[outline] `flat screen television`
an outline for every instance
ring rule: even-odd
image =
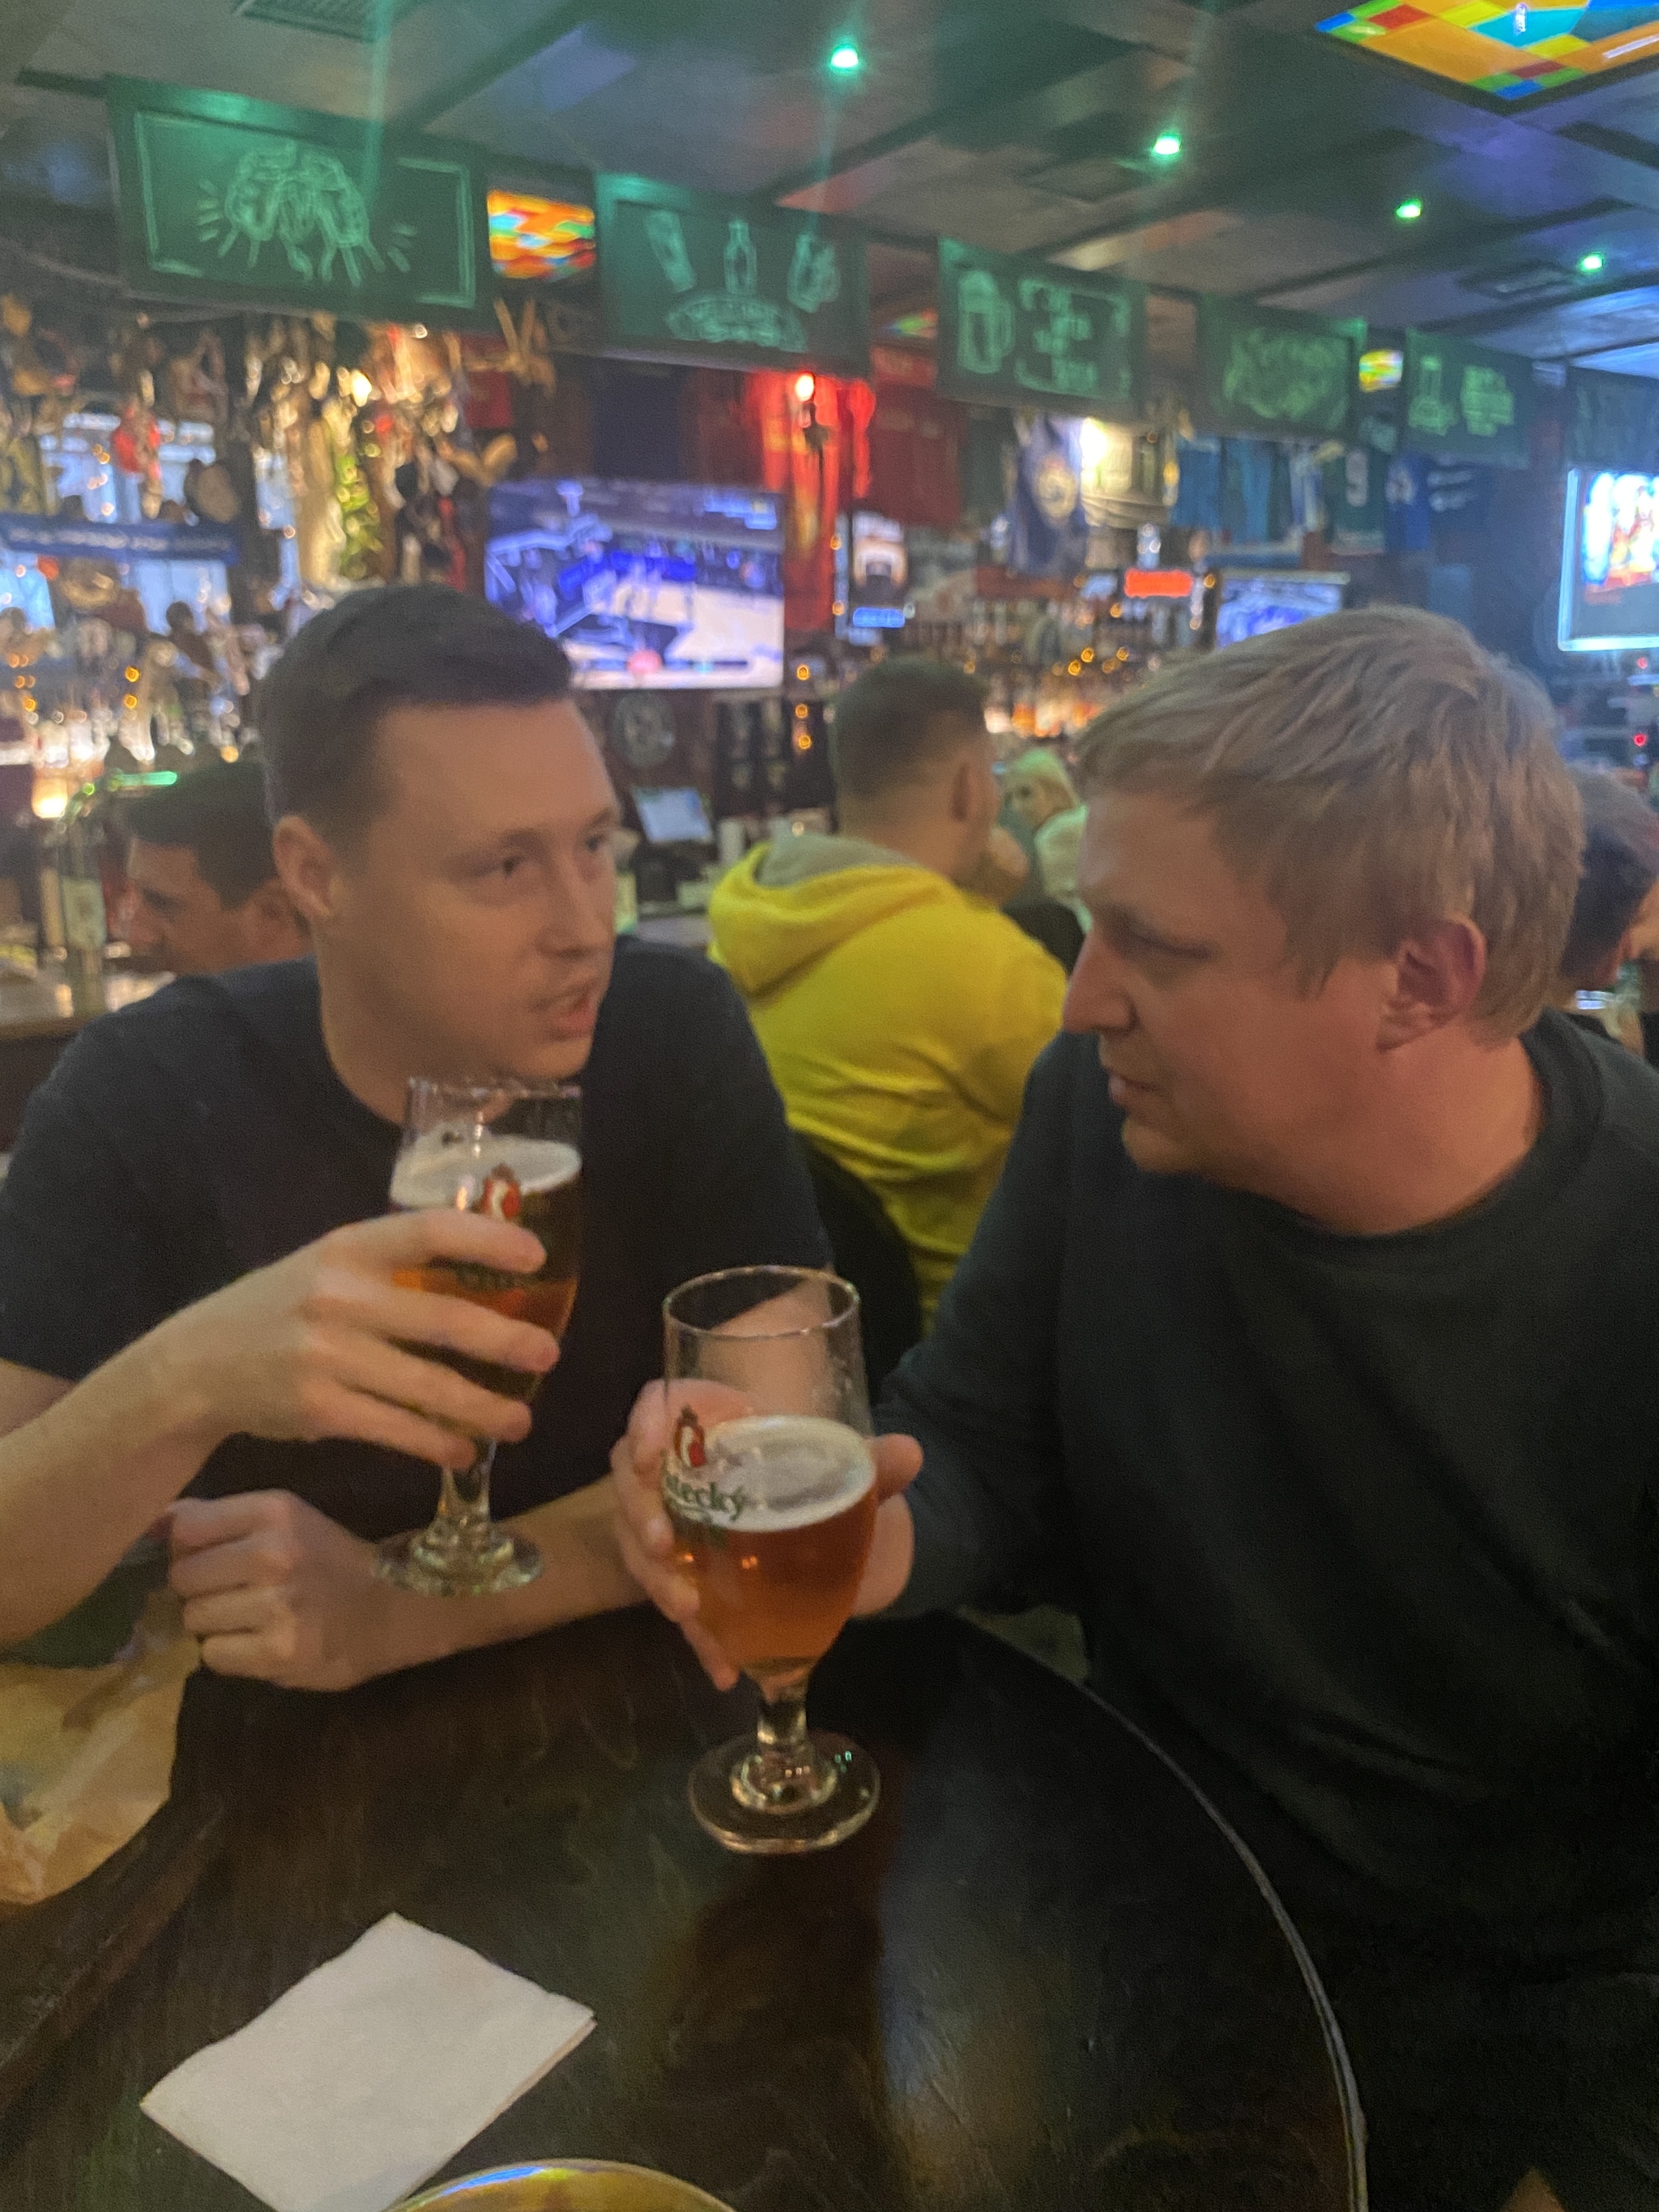
[[[1347,577],[1340,574],[1282,572],[1224,573],[1218,592],[1215,622],[1215,644],[1218,649],[1247,638],[1340,611]]]
[[[714,842],[714,835],[699,793],[693,787],[635,787],[631,793],[647,841],[653,845]]]
[[[1627,473],[1571,470],[1568,476],[1557,642],[1565,652],[1634,650],[1659,645],[1659,478]]]
[[[500,484],[492,490],[484,569],[486,597],[520,620],[536,623],[565,647],[580,684],[588,689],[774,689],[782,681],[784,635],[782,495],[750,489],[617,480],[546,478]]]

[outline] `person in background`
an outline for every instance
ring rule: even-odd
[[[167,636],[183,661],[191,664],[185,673],[214,683],[218,674],[210,643],[197,627],[195,610],[183,600],[171,603],[166,610]]]
[[[1383,607],[1328,617],[1181,659],[1102,718],[1083,745],[1083,890],[1093,919],[1058,1040],[1039,1060],[1005,1172],[927,1339],[902,1363],[877,1413],[881,1505],[858,1609],[940,1610],[1068,1569],[1085,1581],[1093,1686],[1176,1759],[1261,1863],[1315,1959],[1354,2062],[1376,2212],[1650,2212],[1659,2201],[1659,1088],[1632,1055],[1587,1039],[1548,1006],[1580,873],[1583,824],[1544,695],[1444,617]],[[617,1462],[624,1557],[721,1681],[732,1677],[674,1559],[658,1486],[665,1399],[644,1399]]]
[[[736,991],[701,957],[614,938],[616,797],[555,643],[479,599],[426,585],[356,593],[307,624],[264,682],[258,707],[280,878],[312,934],[315,958],[185,980],[84,1030],[31,1100],[0,1197],[0,1645],[59,1621],[163,1516],[185,1624],[214,1670],[325,1690],[637,1598],[611,1539],[607,1461],[637,1392],[661,1364],[663,1297],[691,1275],[746,1263],[825,1264],[811,1188]],[[478,1305],[401,1285],[400,1273],[437,1257],[519,1270],[541,1264],[537,1239],[505,1221],[453,1209],[386,1212],[410,1080],[581,1081],[584,1222],[580,1291],[564,1340]],[[542,1550],[540,1579],[499,1597],[428,1599],[376,1579],[373,1540],[428,1523],[441,1467],[467,1464],[477,1437],[500,1442],[494,1501]],[[428,1346],[548,1376],[535,1411],[420,1354]]]
[[[755,848],[718,885],[708,907],[714,954],[742,991],[793,1126],[875,1193],[905,1238],[927,1314],[967,1245],[1003,1162],[1032,1060],[1058,1028],[1066,980],[1059,963],[981,896],[1000,798],[979,684],[960,672],[920,659],[895,659],[866,670],[839,700],[830,738],[841,833],[799,836]]]
[[[229,765],[207,765],[171,785],[142,793],[126,805],[126,896],[118,923],[140,972],[194,975],[301,957],[309,948],[309,935],[276,872],[261,769],[252,757]]]
[[[1078,861],[1086,811],[1060,758],[1048,748],[1030,747],[1005,771],[1004,787],[1008,805],[1030,830],[1042,890],[1071,908],[1086,932],[1088,913],[1078,896]]]
[[[1584,817],[1584,840],[1581,876],[1553,1000],[1578,1026],[1595,1033],[1609,1034],[1599,1015],[1573,1011],[1575,995],[1581,991],[1610,992],[1627,961],[1642,963],[1644,999],[1650,993],[1649,979],[1659,960],[1659,816],[1643,797],[1613,775],[1577,767],[1571,771]],[[1632,1006],[1628,1031],[1618,1040],[1651,1061],[1659,1048],[1659,1015],[1649,1012],[1639,1020]]]

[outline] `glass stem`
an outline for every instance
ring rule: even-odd
[[[493,1440],[480,1442],[470,1467],[459,1472],[447,1467],[443,1468],[437,1521],[450,1533],[458,1547],[475,1546],[490,1524],[489,1486],[496,1446]]]
[[[772,1697],[763,1698],[757,1723],[757,1738],[765,1755],[781,1764],[804,1765],[811,1762],[805,1718],[807,1678],[804,1675],[792,1680]]]

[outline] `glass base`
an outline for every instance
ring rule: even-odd
[[[389,1539],[377,1547],[374,1572],[379,1578],[421,1595],[434,1596],[488,1596],[521,1587],[538,1577],[544,1565],[538,1547],[509,1528],[490,1522],[459,1537],[453,1523],[439,1519],[424,1530]]]
[[[807,1735],[813,1763],[771,1788],[758,1785],[763,1756],[752,1734],[706,1753],[693,1770],[687,1788],[691,1810],[703,1829],[727,1850],[747,1854],[793,1854],[828,1848],[851,1836],[867,1822],[880,1799],[880,1772],[868,1753],[843,1735],[813,1730]]]

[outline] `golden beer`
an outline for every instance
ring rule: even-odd
[[[678,1542],[678,1562],[698,1584],[701,1622],[735,1663],[766,1689],[805,1673],[830,1647],[851,1613],[873,1534],[877,1507],[873,1464],[866,1439],[842,1423],[807,1414],[740,1416],[704,1431],[688,1407],[677,1421],[662,1479],[664,1504]]]
[[[474,1263],[439,1261],[395,1271],[394,1280],[402,1287],[441,1292],[543,1328],[562,1340],[578,1290],[581,1240],[580,1156],[574,1146],[558,1140],[513,1134],[488,1135],[483,1152],[448,1141],[444,1130],[433,1130],[404,1150],[394,1172],[389,1200],[394,1211],[445,1207],[486,1213],[528,1230],[542,1242],[547,1257],[533,1273],[514,1273]],[[447,1364],[491,1393],[530,1402],[543,1379],[536,1372],[488,1362],[434,1345],[410,1343],[405,1349]]]

